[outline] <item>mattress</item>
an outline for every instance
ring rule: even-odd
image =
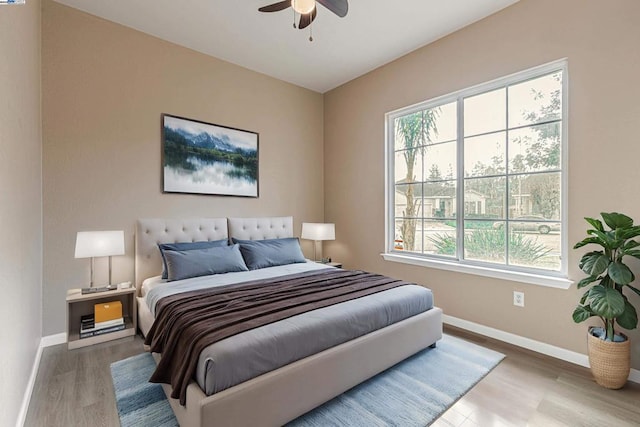
[[[195,380],[206,394],[210,395],[280,367],[382,328],[433,308],[433,296],[429,289],[415,285],[407,285],[298,315],[229,337],[208,346],[200,355]],[[251,271],[202,277],[172,282],[155,279],[146,283],[145,300],[153,313],[156,303],[162,297],[178,293],[258,279],[262,279],[327,268],[333,268],[315,263],[302,263]]]

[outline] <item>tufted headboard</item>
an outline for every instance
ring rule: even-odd
[[[158,248],[158,243],[169,243],[217,240],[233,237],[243,240],[258,240],[289,237],[293,237],[293,217],[230,218],[157,219],[139,219],[136,224],[135,237],[135,284],[139,294],[142,283],[145,279],[159,274],[162,270],[161,258]]]
[[[229,234],[230,237],[242,240],[258,240],[293,237],[293,217],[290,216],[286,217],[273,217],[251,218],[228,218]]]
[[[135,281],[138,293],[143,281],[147,278],[160,274],[162,267],[161,259],[157,244],[160,243],[192,242],[196,241],[217,240],[228,238],[227,218],[195,218],[193,219],[139,219],[136,224],[135,237]]]

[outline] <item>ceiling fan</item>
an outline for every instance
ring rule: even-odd
[[[339,17],[345,17],[348,11],[348,0],[285,0],[273,4],[262,7],[258,9],[261,12],[277,12],[292,7],[295,13],[300,14],[300,20],[296,28],[303,29],[309,26],[316,17],[317,13],[316,3],[321,4]],[[296,27],[294,14],[294,28]],[[312,37],[310,37],[310,41],[313,41]]]

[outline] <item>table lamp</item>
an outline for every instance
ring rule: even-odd
[[[314,240],[314,261],[318,262],[317,261],[316,253],[318,241],[319,242],[326,240],[335,240],[335,224],[331,223],[302,223],[302,229],[301,238],[310,240]]]
[[[91,258],[91,276],[90,287],[94,286],[94,257],[109,256],[109,285],[111,285],[111,257],[115,255],[124,255],[124,231],[83,231],[77,233],[75,252],[75,258]]]

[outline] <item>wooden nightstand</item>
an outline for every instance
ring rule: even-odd
[[[119,289],[110,291],[82,295],[80,289],[72,289],[67,292],[66,303],[67,301],[67,333],[68,349],[74,349],[129,336],[135,335],[137,328],[137,308],[135,298],[136,288]],[[94,313],[94,305],[98,303],[106,303],[111,301],[120,301],[122,305],[123,316],[125,321],[125,329],[118,331],[103,334],[80,339],[80,318],[84,315]]]

